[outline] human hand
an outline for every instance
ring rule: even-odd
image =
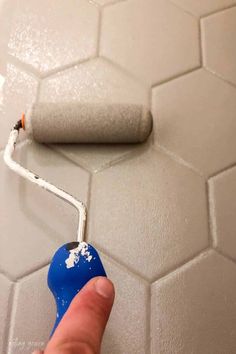
[[[90,280],[72,301],[70,306],[58,326],[44,351],[34,351],[33,354],[99,354],[103,335],[113,304],[115,294],[113,285],[110,280],[104,277],[98,277]]]

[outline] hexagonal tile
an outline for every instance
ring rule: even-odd
[[[113,257],[145,277],[152,280],[182,263],[208,245],[207,208],[204,180],[190,170],[176,163],[161,152],[150,151],[133,158],[94,175],[92,183],[89,223],[89,239],[100,247]]]
[[[100,47],[100,54],[111,59],[144,81],[150,84],[155,84],[189,70],[200,65],[199,63],[198,30],[197,20],[166,0],[132,0],[118,3],[104,9]]]
[[[206,354],[213,353],[217,354],[228,353],[234,353],[236,350],[236,307],[235,296],[236,288],[235,281],[236,265],[230,261],[211,251],[196,259],[162,280],[153,285],[151,316],[152,314],[151,328],[152,338],[151,353],[183,353]]]
[[[35,101],[37,90],[38,82],[35,77],[22,71],[18,68],[11,64],[7,64],[0,72],[0,118],[1,122],[0,139],[0,148],[3,148],[7,142],[8,137],[11,129],[15,125],[16,121],[20,119],[22,113]]]
[[[0,273],[0,285],[1,289],[0,294],[0,304],[1,308],[0,317],[0,352],[3,353],[5,352],[6,339],[7,335],[6,331],[9,318],[9,303],[11,292],[12,285],[10,281],[2,275]]]
[[[49,338],[49,336],[53,326],[56,314],[56,308],[53,297],[50,292],[47,286],[47,273],[48,269],[45,268],[28,276],[22,280],[17,285],[15,301],[15,308],[14,319],[9,340],[9,354],[17,354],[22,353],[27,354],[31,354],[34,349],[44,348]]]
[[[55,249],[65,241],[72,241],[76,239],[77,219],[77,212],[69,205],[55,196],[47,192],[16,175],[5,166],[1,154],[0,165],[1,171],[0,176],[1,180],[0,187],[1,214],[0,215],[1,233],[0,244],[0,268],[12,277],[16,278],[44,264],[50,260],[55,251]],[[28,143],[19,148],[17,160],[24,166],[26,166],[36,173],[86,202],[88,187],[88,174],[59,155],[42,146]],[[11,243],[11,253],[5,251]]]
[[[40,91],[39,101],[63,102],[74,101],[102,103],[100,102],[119,103],[139,103],[147,105],[148,103],[148,86],[141,84],[117,68],[107,60],[100,58],[96,58],[64,71],[43,80]]]
[[[68,4],[61,0],[57,1],[57,7],[53,0],[45,0],[38,2],[37,0],[27,1],[24,0],[19,3],[13,2],[11,11],[15,11],[12,19],[10,37],[8,45],[8,53],[34,68],[41,73],[47,72],[75,62],[80,61],[95,55],[97,42],[98,19],[98,8],[85,0],[75,0]]]
[[[173,2],[194,15],[201,16],[206,15],[215,11],[221,10],[228,7],[229,6],[233,6],[231,5],[236,4],[236,0],[197,0],[199,1],[193,0],[170,0]]]
[[[203,51],[204,65],[212,71],[215,72],[222,77],[236,85],[236,63],[235,59],[236,55],[236,42],[235,44],[236,28],[235,24],[236,20],[236,8],[234,7],[232,8],[214,15],[207,18],[202,21],[202,29]]]
[[[140,84],[116,68],[108,62],[102,59],[96,59],[80,65],[72,69],[65,71],[43,81],[41,87],[39,100],[56,102],[67,101],[93,102],[126,103],[139,103],[144,105],[148,105],[148,88],[144,85]],[[77,145],[74,144],[70,145],[57,145],[56,147],[59,151],[72,160],[88,169],[95,171],[105,166],[106,164],[119,158],[126,153],[134,149],[136,145]]]
[[[127,270],[110,261],[107,257],[101,255],[104,266],[109,277],[115,285],[116,295],[114,306],[108,323],[103,341],[102,350],[102,354],[108,354],[112,353],[121,354],[125,353],[128,354],[145,354],[147,345],[147,325],[148,320],[147,315],[147,307],[149,302],[148,289],[147,285],[142,281],[128,272]]]
[[[212,205],[213,219],[212,221],[213,225],[214,237],[215,245],[226,254],[235,259],[236,259],[236,222],[235,218],[236,202],[236,167],[235,167],[225,172],[224,172],[210,180],[211,201]]]
[[[235,118],[236,104],[236,90],[225,82],[204,70],[197,70],[197,71],[160,86],[153,90],[153,104],[154,128],[156,140],[156,144],[163,146],[189,163],[202,173],[206,175],[210,175],[236,162],[236,141],[235,136],[236,122]]]

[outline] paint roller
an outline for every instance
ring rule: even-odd
[[[139,143],[145,141],[151,132],[152,126],[152,118],[150,112],[146,107],[136,104],[122,104],[66,103],[39,103],[32,106],[23,116],[22,120],[23,126],[27,133],[33,137],[37,142],[44,143]]]
[[[10,133],[7,145],[4,152],[4,159],[7,165],[18,174],[59,197],[76,208],[79,216],[77,235],[77,240],[66,244],[60,247],[53,256],[48,273],[48,285],[56,301],[57,315],[51,335],[53,334],[74,297],[91,278],[98,276],[107,276],[98,253],[94,247],[84,241],[86,221],[86,208],[84,204],[63,190],[55,186],[14,161],[12,157],[21,127],[36,141],[42,143],[140,143],[145,141],[151,133],[152,127],[152,117],[150,111],[142,105],[136,104],[102,104],[69,102],[65,103],[45,103],[35,103],[15,125]]]

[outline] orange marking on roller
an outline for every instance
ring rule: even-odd
[[[22,127],[25,131],[25,113],[22,113],[21,119]]]

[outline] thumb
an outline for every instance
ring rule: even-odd
[[[114,299],[114,287],[110,280],[104,277],[97,277],[89,281],[73,300],[69,308],[63,317],[47,346],[44,353],[49,354],[99,354],[103,334],[110,314]]]

